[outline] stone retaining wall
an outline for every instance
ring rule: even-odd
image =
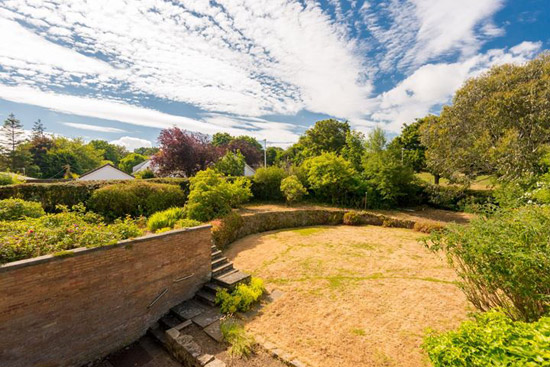
[[[72,250],[62,257],[50,255],[6,264],[0,267],[0,367],[29,367],[78,366],[117,350],[139,338],[147,329],[172,307],[193,295],[203,283],[209,280],[211,269],[211,226],[207,225],[124,241],[115,245],[89,249],[83,248]]]

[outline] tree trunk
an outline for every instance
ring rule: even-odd
[[[435,185],[439,185],[440,181],[440,175],[438,174],[434,174],[434,183]]]

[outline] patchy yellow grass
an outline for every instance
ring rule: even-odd
[[[358,227],[338,226],[334,227],[318,227],[270,232],[247,237],[232,244],[226,254],[236,267],[264,279],[269,290],[280,289],[285,295],[264,307],[260,314],[249,321],[246,328],[254,334],[261,335],[302,360],[316,366],[398,366],[413,367],[429,365],[426,357],[420,348],[425,329],[429,327],[444,330],[455,327],[466,317],[467,301],[455,284],[455,274],[440,258],[426,250],[418,241],[424,235],[411,230],[370,226]]]

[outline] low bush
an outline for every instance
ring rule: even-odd
[[[474,320],[463,322],[458,330],[439,334],[431,333],[426,337],[423,345],[434,367],[447,367],[451,366],[460,367],[511,366],[550,366],[550,318],[545,317],[534,323],[528,323],[512,320],[504,314],[496,311],[492,311],[476,315]]]
[[[78,206],[69,211],[65,208],[61,213],[49,214],[36,218],[27,218],[23,220],[0,222],[0,263],[4,263],[43,255],[56,253],[80,247],[95,247],[113,244],[121,240],[140,236],[142,232],[138,222],[131,219],[117,220],[112,224],[106,225],[101,216],[91,212],[85,213],[84,206]]]
[[[473,190],[458,186],[446,186],[423,183],[421,187],[425,202],[431,206],[443,209],[476,212],[484,211],[487,205],[491,205],[494,201],[493,195],[492,191],[486,190]]]
[[[253,337],[247,333],[242,325],[232,318],[228,318],[221,322],[220,327],[224,340],[231,345],[228,350],[228,354],[233,357],[246,357],[250,355],[255,344],[255,341]]]
[[[265,291],[264,282],[258,278],[252,278],[249,284],[239,284],[233,292],[229,293],[227,290],[223,289],[217,292],[216,297],[216,302],[220,307],[220,311],[225,314],[232,314],[238,311],[243,312],[249,311],[253,303],[259,300],[259,299]]]
[[[252,180],[253,183],[252,188],[254,198],[260,200],[283,200],[282,188],[281,185],[287,174],[285,170],[276,166],[271,166],[267,167],[258,168]]]
[[[218,172],[224,175],[229,176],[233,176],[237,177],[243,175],[245,167],[245,158],[239,151],[235,152],[229,151],[214,164],[214,169]]]
[[[6,199],[4,200],[0,200],[0,221],[16,220],[20,220],[26,217],[36,218],[45,215],[45,213],[40,203],[34,202],[30,202],[19,199]]]
[[[187,214],[189,218],[201,221],[208,221],[229,213],[231,209],[247,201],[252,195],[250,189],[250,181],[242,177],[237,178],[232,182],[211,168],[203,171],[198,172],[196,176],[190,179],[190,192],[188,201],[186,205]]]
[[[152,183],[140,181],[129,181],[131,182],[109,185],[101,188],[94,191],[88,203],[90,209],[104,216],[106,219],[111,220],[118,218],[122,218],[128,215],[135,217],[140,216],[148,216],[156,212],[170,208],[170,207],[183,206],[185,198],[183,191],[177,186],[173,185]]]
[[[470,301],[480,310],[484,311],[498,307],[515,320],[533,321],[546,314],[550,309],[550,225],[550,208],[531,206],[518,209],[502,210],[489,217],[480,217],[472,220],[469,226],[451,225],[431,235],[426,244],[434,251],[444,251],[450,264],[454,267],[461,279],[461,287]]]
[[[286,199],[287,203],[293,203],[298,202],[302,200],[303,196],[307,194],[307,190],[300,181],[297,176],[293,175],[287,177],[282,180],[280,186],[280,190]]]
[[[137,172],[139,173],[134,174],[135,177],[139,179],[151,179],[156,177],[154,172],[150,169],[149,168],[144,170]]]
[[[238,233],[244,223],[242,216],[234,212],[232,212],[220,219],[213,222],[212,235],[212,239],[214,244],[220,248],[224,247],[228,244],[234,241],[238,238]]]
[[[163,211],[154,213],[147,221],[147,228],[151,231],[155,232],[160,229],[165,228],[173,228],[176,222],[186,217],[185,210],[180,207],[174,207]]]
[[[360,225],[362,221],[360,213],[356,211],[349,211],[344,214],[343,219],[343,224],[348,225],[357,226],[355,225]]]
[[[12,185],[13,184],[19,183],[20,182],[11,175],[6,173],[0,173],[0,186]]]
[[[415,231],[429,234],[436,231],[443,229],[444,227],[441,223],[424,221],[422,222],[415,222],[413,228]]]
[[[184,218],[186,219],[181,219],[176,222],[173,228],[175,229],[179,229],[186,228],[195,227],[201,225],[202,223],[198,221],[190,219],[188,219]]]

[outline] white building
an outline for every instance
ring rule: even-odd
[[[147,170],[151,170],[154,173],[158,172],[157,171],[156,167],[153,164],[151,159],[146,159],[146,160],[138,164],[132,168],[132,172],[134,175],[139,172]]]
[[[106,164],[102,166],[88,172],[79,177],[77,180],[85,181],[100,180],[129,180],[134,179],[134,177],[124,172],[110,164]]]
[[[247,177],[253,176],[255,174],[255,170],[247,164],[245,163],[243,175]]]

